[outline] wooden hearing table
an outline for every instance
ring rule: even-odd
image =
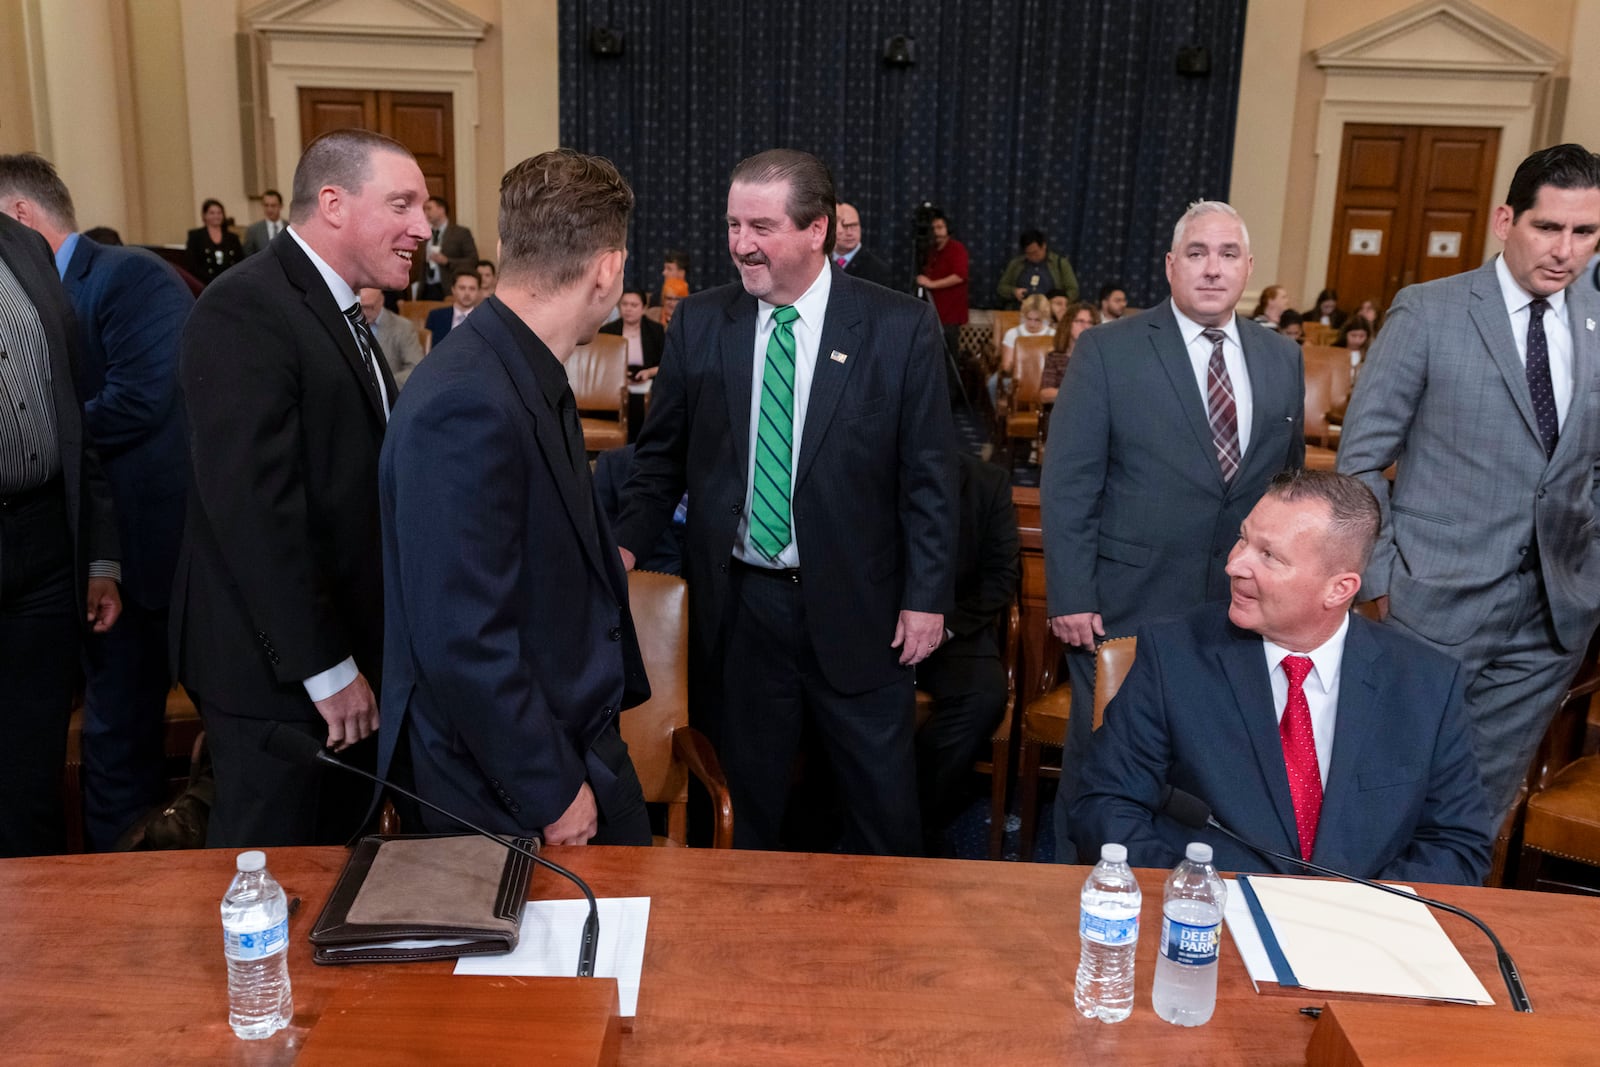
[[[620,1062],[651,1065],[1163,1063],[1303,1064],[1314,1023],[1297,1010],[1326,998],[1292,991],[1254,992],[1229,937],[1224,936],[1217,1011],[1208,1027],[1184,1030],[1156,1019],[1150,1004],[1164,871],[1139,872],[1145,895],[1134,1015],[1117,1026],[1085,1020],[1072,1009],[1079,895],[1085,867],[672,849],[551,848],[548,855],[588,878],[597,895],[652,897],[639,1014],[621,1040]],[[270,870],[303,905],[291,921],[291,967],[296,1009],[292,1027],[265,1042],[238,1042],[226,1024],[226,985],[218,906],[234,868],[234,852],[224,850],[4,860],[0,862],[0,1058],[3,1062],[271,1063],[295,1060],[334,998],[382,991],[395,976],[437,976],[440,983],[478,981],[450,976],[451,964],[315,966],[306,937],[346,856],[337,848],[268,848]],[[1575,897],[1441,886],[1436,895],[1474,911],[1495,928],[1520,965],[1537,1011],[1600,1016],[1599,900]],[[1415,1036],[1492,1016],[1516,1033],[1490,947],[1465,921],[1443,915],[1440,921],[1497,1002],[1492,1008],[1419,1005],[1427,1021]],[[439,1012],[462,1062],[482,1062],[483,1019]],[[532,896],[575,896],[568,883],[540,871],[531,884]],[[528,1012],[545,1010],[537,980],[526,980]],[[396,1062],[375,1052],[352,1060]],[[530,1049],[523,1062],[551,1062]],[[1517,1059],[1512,1042],[1498,1051]]]

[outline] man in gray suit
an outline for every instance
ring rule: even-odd
[[[1194,203],[1177,223],[1166,265],[1172,300],[1145,313],[1091,329],[1077,341],[1052,418],[1049,453],[1040,475],[1048,608],[1052,632],[1067,646],[1073,700],[1056,809],[1056,840],[1067,841],[1067,814],[1091,733],[1095,643],[1100,637],[1131,635],[1137,624],[1228,596],[1227,557],[1242,523],[1274,475],[1303,462],[1303,360],[1295,344],[1235,314],[1253,265],[1245,224],[1231,206],[1214,200]],[[1062,846],[1061,859],[1073,863],[1072,849]]]
[[[363,317],[372,330],[398,386],[404,386],[411,373],[424,356],[419,332],[413,321],[385,308],[383,290],[364,287],[357,293]]]
[[[1600,611],[1600,551],[1596,538],[1596,466],[1600,461],[1600,304],[1581,276],[1600,234],[1600,164],[1585,148],[1571,143],[1539,151],[1521,163],[1491,224],[1505,251],[1480,269],[1401,290],[1365,365],[1347,414],[1337,469],[1364,479],[1383,505],[1383,531],[1362,587],[1391,624],[1458,658],[1467,668],[1466,706],[1491,811],[1500,816],[1509,808],[1554,708],[1577,670]],[[1392,495],[1382,472],[1398,463]]]
[[[247,229],[243,244],[244,255],[248,256],[263,250],[288,224],[281,216],[283,202],[281,194],[276,189],[269,189],[262,192],[261,201],[264,218],[251,224]]]

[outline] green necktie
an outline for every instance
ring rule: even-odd
[[[793,324],[799,313],[792,305],[775,308],[772,316],[773,328],[768,343],[761,391],[749,532],[750,544],[769,560],[775,561],[792,539],[790,504],[794,423],[795,342]]]

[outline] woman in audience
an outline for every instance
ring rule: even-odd
[[[1298,345],[1304,344],[1304,333],[1303,318],[1301,314],[1291,309],[1283,312],[1280,317],[1278,327],[1280,334],[1292,340]]]
[[[1370,345],[1374,331],[1368,320],[1358,315],[1348,318],[1336,342],[1336,346],[1351,350],[1352,367],[1360,363],[1363,354]]]
[[[188,231],[185,253],[185,267],[204,284],[208,284],[224,271],[244,258],[243,248],[239,237],[229,226],[223,205],[217,199],[206,199],[202,205],[203,226]]]
[[[1318,295],[1315,308],[1307,317],[1335,329],[1341,328],[1349,315],[1338,307],[1338,297],[1336,291],[1324,288]]]
[[[1265,288],[1261,294],[1252,317],[1254,321],[1273,330],[1279,329],[1280,318],[1285,311],[1289,309],[1289,294],[1285,287],[1278,285],[1272,285]]]
[[[997,372],[989,377],[988,388],[992,405],[997,403],[1000,378],[1013,374],[1015,369],[1015,346],[1019,337],[1032,337],[1053,336],[1055,331],[1051,323],[1049,300],[1042,294],[1035,293],[1022,300],[1020,323],[1005,333],[1002,338],[1000,363]]]
[[[1064,289],[1052,289],[1045,295],[1049,303],[1052,328],[1059,328],[1067,319],[1071,298]]]
[[[1358,309],[1353,313],[1353,317],[1364,318],[1369,325],[1371,333],[1375,333],[1381,325],[1381,316],[1377,306],[1377,301],[1373,298],[1368,298],[1362,302]]]
[[[1042,373],[1040,399],[1042,405],[1051,405],[1055,400],[1075,343],[1084,331],[1100,323],[1101,319],[1098,309],[1090,302],[1079,302],[1071,305],[1063,318],[1066,324],[1055,332],[1052,350],[1047,356]]]

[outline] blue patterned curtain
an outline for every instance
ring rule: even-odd
[[[560,0],[562,143],[611,158],[634,186],[639,201],[630,246],[630,279],[645,288],[657,288],[663,252],[676,246],[692,253],[695,289],[733,280],[723,226],[727,175],[739,158],[782,145],[814,152],[831,167],[841,196],[861,210],[867,246],[912,277],[912,210],[925,199],[942,207],[971,254],[973,306],[995,305],[995,284],[1023,228],[1042,228],[1053,249],[1071,257],[1086,296],[1110,278],[1125,281],[1134,305],[1151,305],[1167,295],[1162,261],[1174,222],[1189,201],[1228,195],[1246,0],[807,0],[797,3],[732,0]],[[915,37],[916,66],[890,69],[880,60],[885,39],[897,33]],[[625,32],[625,55],[599,58],[589,51],[590,30],[605,24]],[[1193,79],[1176,73],[1176,51],[1191,43],[1210,52],[1211,74]]]

